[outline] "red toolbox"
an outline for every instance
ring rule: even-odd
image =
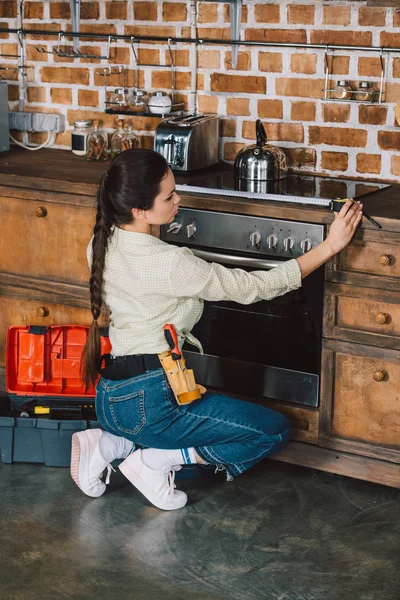
[[[94,388],[85,389],[80,378],[81,357],[88,333],[89,328],[84,326],[62,325],[45,327],[41,326],[10,327],[7,332],[6,355],[6,386],[8,394],[26,397],[45,397],[92,398],[96,395]],[[109,353],[111,348],[108,336],[101,334],[101,354]]]

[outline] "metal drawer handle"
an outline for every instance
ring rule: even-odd
[[[383,381],[386,377],[386,373],[384,371],[380,370],[376,370],[373,374],[373,377],[374,381],[379,382]]]
[[[44,207],[38,207],[35,212],[36,216],[39,218],[43,218],[47,216],[48,212],[46,208]]]
[[[40,307],[39,307],[37,311],[37,315],[40,317],[47,317],[49,314],[49,309],[46,307],[42,307],[44,306]]]
[[[375,315],[375,322],[378,324],[386,324],[388,321],[389,315],[385,313],[381,312],[380,312]]]
[[[382,254],[379,258],[379,264],[382,266],[388,266],[390,265],[392,261],[392,257],[390,255]]]

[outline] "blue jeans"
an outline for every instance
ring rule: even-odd
[[[267,456],[275,452],[286,444],[289,434],[289,424],[284,416],[265,407],[208,391],[202,398],[187,405],[178,406],[163,369],[159,368],[135,377],[118,381],[101,378],[97,386],[96,397],[96,410],[98,419],[104,430],[127,439],[140,446],[164,449],[177,449],[194,446],[196,452],[205,462],[213,464],[226,471],[228,481],[240,474]]]

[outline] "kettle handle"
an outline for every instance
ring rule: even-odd
[[[260,119],[257,119],[256,124],[256,138],[257,146],[261,148],[265,145],[267,139],[267,135],[266,134],[265,129]]]

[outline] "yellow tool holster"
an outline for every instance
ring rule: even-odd
[[[167,351],[157,355],[159,359],[168,379],[170,385],[175,396],[176,400],[179,405],[185,405],[190,403],[195,400],[199,399],[207,390],[201,385],[196,383],[193,370],[186,368],[185,360],[183,357],[177,361],[172,358],[171,351]]]

